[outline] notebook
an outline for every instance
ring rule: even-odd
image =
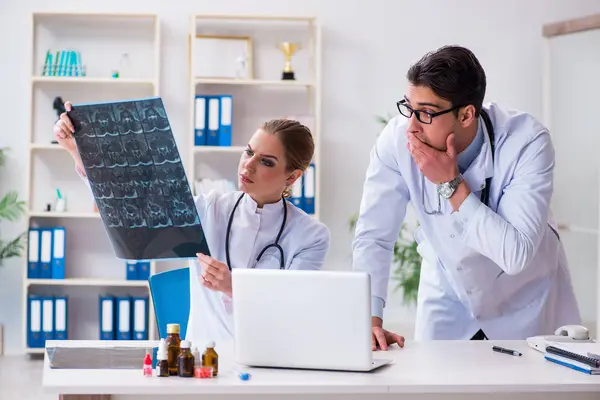
[[[97,207],[115,255],[120,259],[131,260],[178,259],[196,258],[196,253],[210,254],[202,226],[163,102],[159,96],[141,99],[99,103],[75,104],[68,114],[75,128],[74,136]]]
[[[583,356],[599,360],[599,364],[598,367],[600,367],[600,343],[586,342],[579,343],[563,342],[548,342],[548,345],[556,348],[577,354]]]
[[[570,358],[546,352],[544,355],[545,359],[563,366],[585,373],[593,375],[600,375],[600,368],[596,368],[582,362],[574,360]]]
[[[548,360],[573,369],[586,373],[594,375],[600,375],[600,351],[598,343],[574,343],[550,342],[543,356]]]

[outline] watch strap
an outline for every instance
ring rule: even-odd
[[[448,183],[454,189],[456,189],[460,183],[464,180],[463,176],[460,174]]]

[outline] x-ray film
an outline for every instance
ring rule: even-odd
[[[196,258],[196,253],[210,254],[190,188],[161,97],[105,103],[74,105],[68,114],[75,128],[74,136],[102,220],[116,256],[121,259],[138,260]]]

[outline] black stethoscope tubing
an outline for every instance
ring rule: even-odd
[[[256,261],[258,263],[265,251],[272,247],[277,248],[280,254],[280,269],[285,269],[284,257],[284,253],[282,248],[279,244],[279,242],[287,221],[287,206],[286,201],[282,196],[283,210],[284,214],[282,223],[280,229],[276,238],[275,242],[271,244],[264,247],[258,255]],[[228,223],[226,233],[226,240],[225,247],[227,264],[230,271],[232,270],[232,265],[230,260],[229,245],[229,240],[234,214],[245,193],[242,193],[238,199],[231,212]]]
[[[495,144],[495,136],[494,129],[488,114],[487,114],[486,110],[482,109],[481,112],[482,117],[486,126],[487,131],[491,149],[492,163],[494,162]],[[489,196],[491,181],[491,177],[486,178],[486,182],[484,190],[482,191],[481,198],[482,203],[489,207]]]

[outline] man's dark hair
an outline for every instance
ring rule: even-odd
[[[424,86],[430,88],[435,94],[444,99],[451,102],[452,106],[460,106],[473,105],[476,110],[476,116],[479,116],[485,95],[486,87],[486,78],[485,73],[477,58],[469,49],[458,46],[444,46],[435,51],[426,54],[416,63],[410,67],[407,73],[407,78],[410,83],[416,86]],[[454,110],[456,116],[458,111]]]

